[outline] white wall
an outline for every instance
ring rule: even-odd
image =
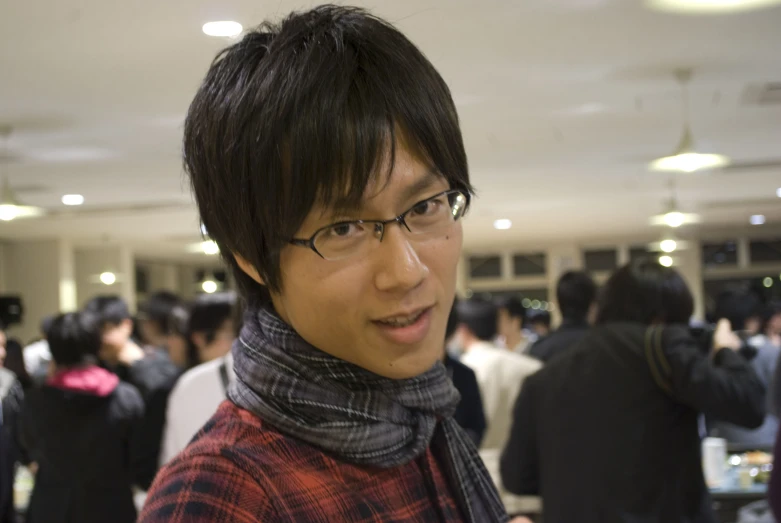
[[[22,325],[9,328],[10,333],[24,342],[38,336],[40,322],[45,316],[58,313],[62,308],[60,284],[63,276],[67,277],[67,259],[63,260],[63,254],[68,252],[69,246],[64,242],[56,240],[6,243],[3,249],[2,258],[5,293],[22,295],[25,312]],[[68,297],[63,301],[68,305]]]
[[[107,246],[96,248],[80,248],[75,250],[75,270],[76,292],[79,307],[83,307],[88,300],[97,295],[113,294],[122,297],[127,303],[131,311],[135,311],[136,307],[135,278],[135,266],[131,250],[125,246]],[[99,275],[104,272],[114,272],[118,280],[112,285],[105,285],[99,281]]]

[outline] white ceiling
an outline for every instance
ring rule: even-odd
[[[473,180],[480,194],[467,223],[466,245],[472,249],[511,243],[531,247],[538,243],[649,234],[648,216],[661,212],[670,176],[646,172],[646,161],[672,151],[681,132],[680,92],[671,75],[676,66],[696,69],[691,85],[692,126],[700,147],[746,162],[781,160],[781,104],[763,106],[746,101],[747,86],[781,80],[781,7],[727,15],[675,15],[647,10],[639,0],[376,0],[357,3],[396,23],[427,54],[449,83],[459,106]],[[175,256],[199,237],[197,216],[181,168],[179,153],[183,118],[190,100],[213,56],[228,41],[203,36],[200,25],[209,20],[234,19],[247,26],[312,4],[306,2],[242,0],[136,0],[45,0],[5,3],[0,8],[0,122],[15,127],[8,146],[11,159],[1,166],[25,203],[43,206],[55,213],[69,212],[59,202],[64,193],[82,193],[87,203],[75,213],[0,224],[0,239],[64,236],[86,243],[107,239],[132,243],[143,256]],[[707,228],[746,224],[751,214],[766,214],[769,227],[781,222],[781,200],[774,195],[781,182],[781,166],[677,176],[681,205],[688,211],[701,211]],[[495,218],[510,218],[515,224],[510,231],[494,231],[491,224]]]

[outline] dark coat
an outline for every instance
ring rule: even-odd
[[[759,427],[764,419],[765,388],[748,362],[735,352],[724,348],[713,357],[699,349],[683,325],[649,331],[664,335],[647,337],[647,326],[631,324],[612,324],[594,327],[574,349],[556,359],[525,381],[514,410],[514,421],[510,439],[501,459],[501,471],[505,489],[517,494],[542,496],[546,523],[709,523],[716,522],[701,466],[698,415],[702,413],[748,427]]]
[[[144,411],[143,403],[139,393],[133,386],[120,382],[110,394],[102,396],[45,386],[31,391],[27,395],[22,413],[22,441],[39,467],[27,515],[27,523],[133,523],[136,519],[136,511],[131,488],[138,470],[138,461],[132,452]]]

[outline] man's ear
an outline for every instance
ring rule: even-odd
[[[263,278],[259,274],[255,267],[246,260],[246,259],[239,255],[234,253],[233,255],[235,260],[241,270],[251,278],[255,281],[261,285],[265,285]]]

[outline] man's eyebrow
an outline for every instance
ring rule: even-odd
[[[424,175],[420,177],[411,184],[402,190],[399,203],[403,205],[409,202],[423,192],[445,179],[436,169],[426,170]],[[335,219],[335,217],[353,217],[360,213],[363,209],[362,201],[353,201],[346,198],[338,198],[329,208],[324,208],[321,214],[321,219]]]
[[[419,194],[432,187],[445,178],[436,170],[428,170],[423,176],[419,178],[412,184],[406,187],[402,192],[401,197],[402,203],[405,203],[419,195]]]

